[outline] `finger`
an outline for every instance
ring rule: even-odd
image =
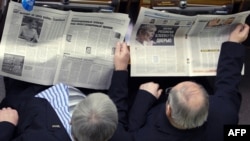
[[[128,50],[127,46],[125,42],[124,41],[121,45],[121,50],[124,52],[128,52]]]
[[[234,31],[236,32],[240,32],[243,28],[243,25],[242,24],[238,24],[235,29]]]
[[[119,54],[121,49],[121,44],[122,43],[118,42],[116,44],[115,54]]]
[[[154,83],[157,89],[159,89],[160,85],[158,83]]]
[[[154,83],[152,82],[147,82],[140,85],[141,90],[142,89],[147,86],[151,86],[150,85]]]
[[[247,34],[249,33],[249,26],[246,24],[244,24],[242,28],[243,28],[242,31],[242,33]]]
[[[153,81],[151,81],[147,82],[143,83],[143,84],[147,84],[154,83]]]
[[[159,89],[158,92],[159,97],[162,93],[163,89]]]
[[[125,42],[121,43],[120,42],[121,51],[124,51],[125,49],[126,44],[123,43]]]
[[[244,24],[244,28],[245,28],[249,29],[250,27],[248,24]]]

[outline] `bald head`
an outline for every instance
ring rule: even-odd
[[[185,129],[194,128],[200,126],[206,121],[208,113],[208,95],[205,89],[200,85],[196,83],[189,81],[184,81],[174,86],[170,92],[168,99],[167,106],[167,115],[172,122],[173,122],[174,126],[176,126],[179,128]]]
[[[173,89],[177,89],[177,91],[180,90],[180,93],[177,93],[180,101],[188,107],[194,110],[198,110],[204,103],[204,99],[205,97],[203,95],[203,88],[201,88],[201,86],[193,82],[189,81],[185,81],[185,82],[180,83],[176,85]]]

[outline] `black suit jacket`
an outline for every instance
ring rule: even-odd
[[[52,108],[50,104],[46,99],[38,98],[33,97],[28,100],[21,103],[17,109],[19,116],[19,121],[17,127],[16,127],[9,123],[5,122],[1,122],[0,125],[0,132],[1,130],[0,139],[2,141],[56,141],[71,141],[71,140],[61,122],[53,108]]]
[[[67,133],[50,103],[45,99],[33,97],[38,93],[49,87],[41,86],[9,79],[7,79],[7,83],[10,87],[10,90],[8,90],[8,94],[0,105],[0,107],[6,107],[8,106],[18,110],[19,118],[19,122],[17,127],[7,122],[0,122],[0,131],[2,131],[0,135],[0,141],[48,141],[71,141]],[[119,88],[127,85],[128,75],[126,71],[114,71],[110,91],[109,89],[109,94],[113,99],[116,103],[123,102],[117,105],[125,106],[123,107],[119,107],[119,122],[116,136],[114,136],[114,140],[119,140],[119,138],[123,138],[128,140],[131,140],[129,135],[126,131],[127,119],[127,112],[128,104],[123,101],[127,99],[127,95],[117,97],[119,96],[115,95],[120,93],[127,94],[127,87],[120,89]],[[16,89],[11,89],[11,87],[14,83]]]

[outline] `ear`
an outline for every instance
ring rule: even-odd
[[[166,104],[166,113],[167,117],[169,117],[170,119],[171,115],[171,108],[169,104]]]

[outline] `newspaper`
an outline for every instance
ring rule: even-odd
[[[64,11],[42,7],[35,7],[31,12],[25,11],[20,3],[10,2],[7,15],[3,34],[0,47],[0,75],[1,75],[24,81],[45,85],[52,85],[61,82],[77,87],[80,87],[96,89],[108,89],[110,84],[114,66],[113,63],[114,50],[116,42],[124,40],[127,28],[130,20],[127,14],[117,13],[85,13],[69,11]],[[29,30],[29,26],[34,28],[30,29]]]
[[[216,75],[217,64],[220,51],[221,43],[227,40],[231,31],[233,30],[238,23],[245,23],[245,19],[250,13],[249,11],[228,15],[205,15],[187,16],[163,12],[141,7],[137,21],[131,34],[130,42],[131,58],[131,76],[212,76]]]

